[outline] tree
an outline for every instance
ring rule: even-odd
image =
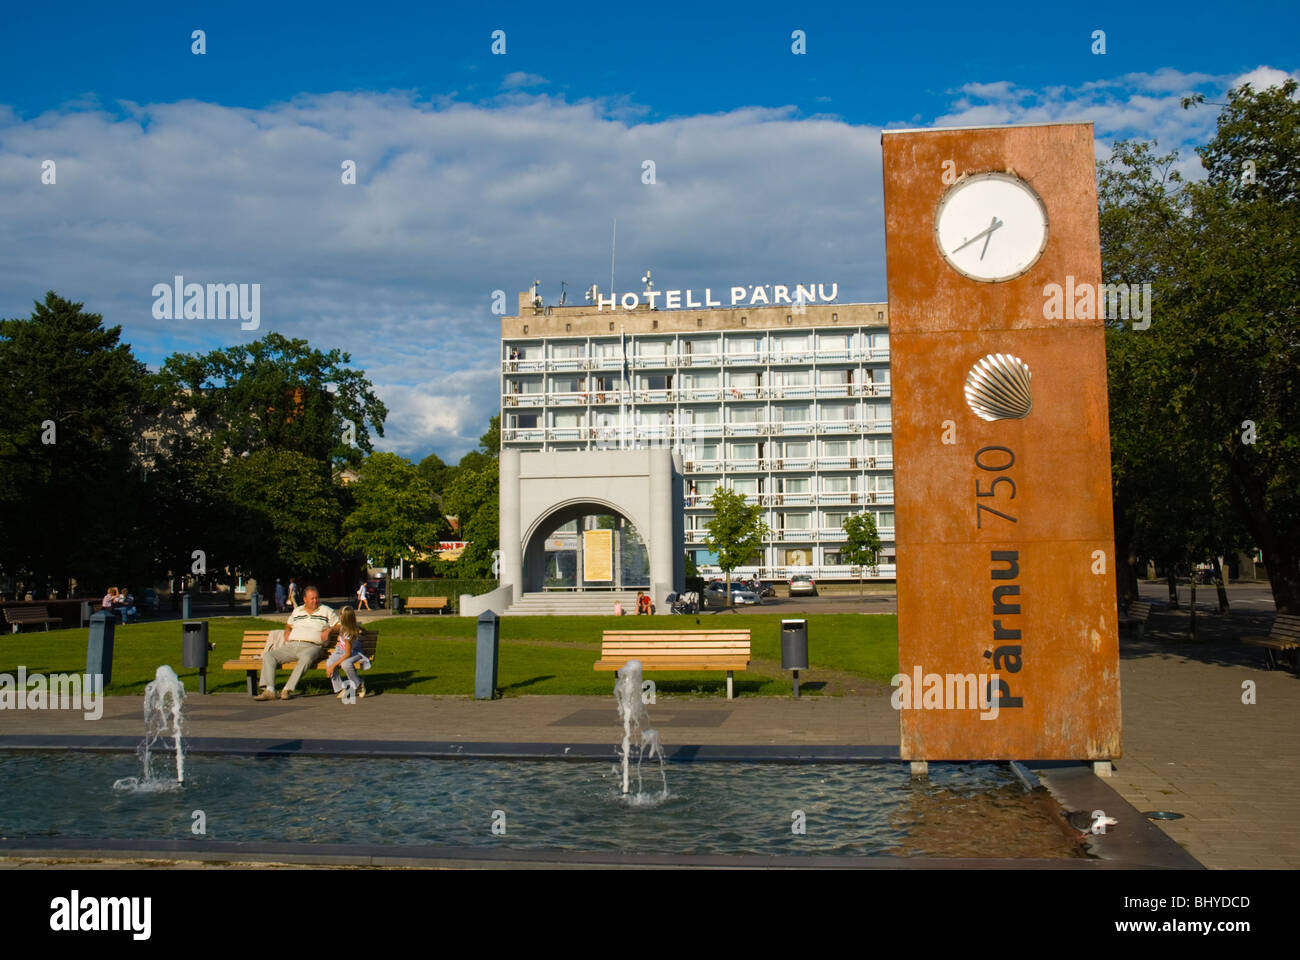
[[[375,453],[361,467],[359,479],[349,487],[355,505],[343,522],[342,546],[347,550],[358,551],[386,567],[394,566],[399,560],[408,559],[437,545],[445,523],[435,501],[433,490],[417,469],[399,455],[391,453]]]
[[[1264,550],[1277,609],[1300,613],[1300,397],[1295,371],[1300,368],[1300,312],[1295,291],[1300,287],[1300,109],[1293,80],[1285,86],[1257,93],[1248,86],[1230,92],[1213,140],[1198,151],[1209,174],[1204,182],[1185,184],[1169,171],[1176,154],[1158,157],[1147,144],[1116,143],[1111,160],[1098,169],[1104,278],[1114,282],[1151,281],[1155,304],[1150,330],[1137,331],[1112,322],[1107,334],[1117,543],[1122,562],[1144,555],[1172,563],[1195,562],[1252,543]]]
[[[142,477],[133,467],[134,414],[145,389],[147,370],[120,341],[120,326],[104,327],[102,317],[49,291],[29,318],[0,320],[0,515],[0,569],[40,590],[67,589],[69,577],[95,586],[139,577],[147,566],[147,551],[141,550],[144,500]]]
[[[441,502],[444,492],[455,474],[457,468],[447,464],[435,453],[430,453],[420,461],[416,468],[421,476],[429,485],[435,497]]]
[[[329,570],[337,560],[341,515],[338,485],[333,482],[327,467],[295,451],[263,449],[244,457],[233,458],[224,466],[225,509],[222,515],[210,519],[209,535],[215,547],[239,555],[241,565],[263,583],[273,582],[277,574],[315,577]]]
[[[744,495],[726,487],[719,486],[713,493],[710,503],[713,515],[707,526],[704,541],[706,548],[717,556],[719,566],[725,576],[727,605],[732,606],[730,573],[733,569],[749,561],[761,547],[770,530],[762,518],[762,506],[758,504],[751,505],[746,502]]]
[[[499,415],[493,415],[488,430],[481,436],[479,449],[465,453],[455,469],[455,473],[444,492],[444,508],[448,516],[457,517],[461,539],[468,541],[468,545],[457,560],[438,563],[439,575],[472,578],[487,578],[492,576],[492,554],[499,546]]]
[[[324,352],[310,348],[307,341],[272,333],[257,341],[196,356],[177,354],[168,358],[161,373],[174,421],[183,418],[233,456],[268,449],[293,451],[319,462],[356,466],[373,450],[369,428],[382,438],[387,411],[362,371],[349,369],[350,355],[337,349]]]
[[[865,511],[846,516],[842,526],[847,538],[841,550],[841,557],[850,564],[860,568],[860,599],[863,593],[864,568],[869,565],[875,565],[882,543],[877,530],[874,515]]]

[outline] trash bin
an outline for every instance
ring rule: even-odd
[[[111,682],[114,632],[117,618],[113,611],[101,609],[90,616],[86,674],[92,677],[97,675],[102,676],[101,690],[106,689]]]
[[[793,670],[793,696],[799,698],[799,683],[798,670],[808,668],[808,640],[807,621],[803,619],[782,620],[781,631],[782,670]]]
[[[208,639],[208,631],[209,625],[207,621],[195,621],[182,623],[183,636],[182,665],[186,668],[198,668],[200,680],[200,694],[206,694],[206,671],[208,664],[208,653],[213,648]]]
[[[403,612],[405,603],[405,597],[396,594],[392,599],[392,608],[394,613],[399,614]]]
[[[499,628],[499,616],[489,609],[478,616],[477,621],[476,667],[475,676],[475,699],[494,699],[497,677]]]

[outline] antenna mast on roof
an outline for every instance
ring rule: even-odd
[[[614,284],[614,272],[615,260],[617,217],[613,218],[613,232],[611,246],[611,259],[610,288],[611,297],[614,294],[615,289]]]

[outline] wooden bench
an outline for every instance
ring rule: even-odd
[[[1130,605],[1127,614],[1121,614],[1118,621],[1119,627],[1130,626],[1136,626],[1136,635],[1139,640],[1143,638],[1146,624],[1149,619],[1152,607],[1151,601],[1134,600]]]
[[[223,670],[242,671],[246,673],[248,691],[250,696],[256,696],[258,682],[263,662],[262,658],[269,635],[272,631],[246,631],[243,635],[239,658],[225,661]],[[366,657],[374,661],[377,646],[378,634],[372,631],[361,631],[361,648]],[[337,640],[337,627],[331,633],[329,648],[313,666],[317,669],[324,670],[324,665]],[[278,669],[291,669],[296,665],[296,661],[290,661],[279,665]]]
[[[730,630],[658,631],[647,630],[603,631],[600,659],[594,665],[595,671],[617,671],[630,660],[640,660],[644,673],[667,671],[727,671],[727,699],[733,699],[733,671],[748,669],[751,649],[750,629]]]
[[[446,597],[408,597],[405,601],[404,606],[407,611],[422,610],[433,610],[441,612],[447,608],[448,600]]]
[[[12,633],[19,633],[21,625],[35,624],[39,623],[44,625],[44,629],[48,632],[50,623],[62,624],[62,618],[49,617],[47,606],[36,606],[32,607],[4,607],[4,614],[7,621],[12,627]]]
[[[1293,670],[1300,674],[1300,615],[1277,614],[1267,637],[1254,636],[1243,638],[1243,642],[1251,645],[1263,647],[1265,651],[1265,667],[1270,670],[1279,668],[1283,659],[1289,659]]]

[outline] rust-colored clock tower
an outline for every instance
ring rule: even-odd
[[[1092,124],[1039,125],[886,132],[882,137],[894,408],[900,674],[920,683],[901,712],[901,756],[913,760],[1022,759],[1110,759],[1120,756],[1120,698],[1105,343],[1096,296],[1101,278]],[[976,675],[988,709],[953,701],[963,676]],[[1079,297],[1080,310],[1045,309],[1052,290]]]

